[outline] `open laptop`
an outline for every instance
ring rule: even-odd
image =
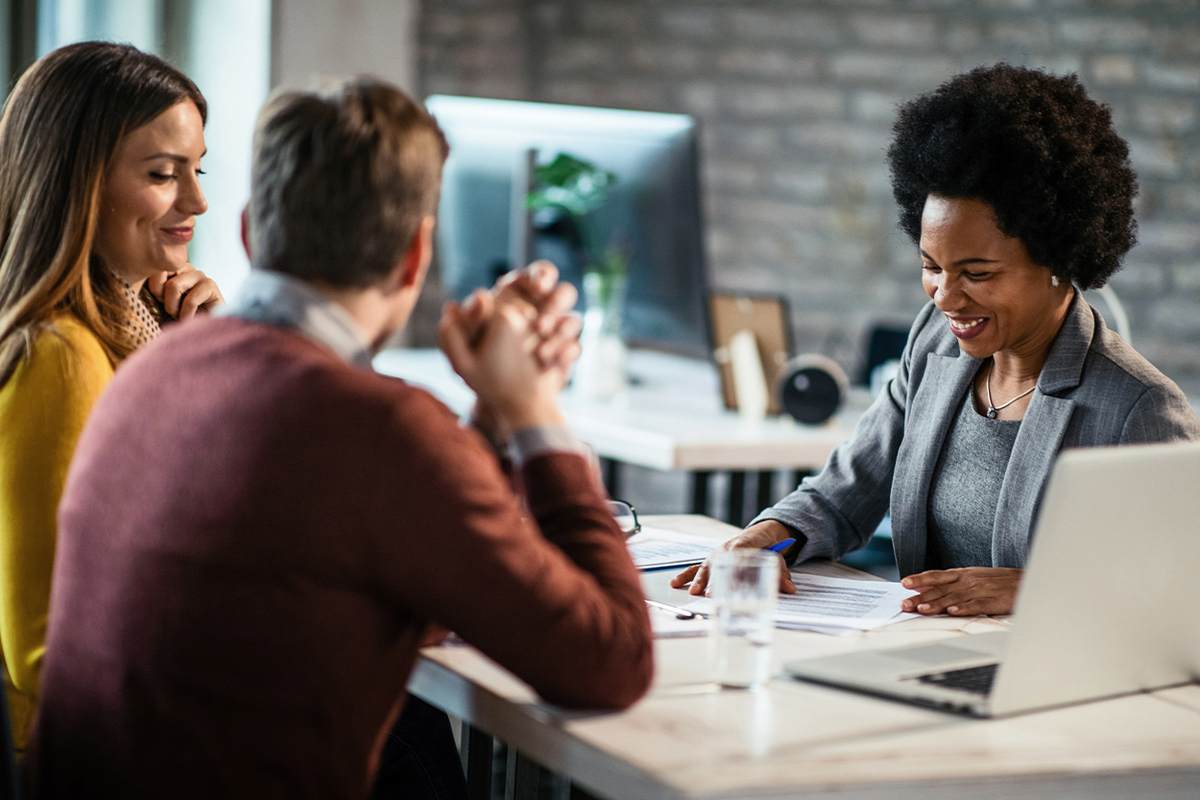
[[[1200,678],[1200,443],[1067,450],[1058,459],[1045,495],[1015,611],[1012,631],[959,636],[914,646],[865,651],[787,663],[784,669],[793,677],[979,716],[995,716],[1187,683]]]

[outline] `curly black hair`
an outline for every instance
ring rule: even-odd
[[[1000,231],[1021,240],[1033,262],[1086,289],[1102,286],[1137,240],[1132,201],[1137,192],[1136,175],[1130,165],[1128,144],[1114,131],[1109,108],[1090,99],[1075,74],[1061,77],[1037,70],[1002,63],[973,70],[900,107],[888,156],[894,195],[900,207],[900,228],[919,243],[921,214],[928,195],[981,199],[993,208]]]

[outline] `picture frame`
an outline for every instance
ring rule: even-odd
[[[711,290],[709,296],[712,355],[719,371],[723,401],[726,409],[737,410],[737,401],[728,347],[733,336],[744,329],[753,333],[759,350],[769,393],[768,414],[776,415],[782,412],[774,388],[780,371],[789,359],[792,349],[792,332],[789,307],[785,297],[774,294],[725,290]]]

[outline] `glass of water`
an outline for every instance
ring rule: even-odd
[[[716,611],[710,618],[709,661],[714,680],[723,686],[755,689],[766,685],[770,671],[770,648],[774,627],[774,618],[779,582],[779,556],[772,552],[743,549],[713,553],[710,557],[710,588]]]

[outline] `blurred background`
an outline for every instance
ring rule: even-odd
[[[1200,398],[1200,0],[619,0],[10,0],[3,5],[0,63],[5,87],[38,55],[69,41],[95,37],[130,42],[170,59],[195,79],[210,101],[204,185],[212,208],[199,226],[191,259],[231,293],[248,269],[237,238],[238,214],[248,195],[248,158],[255,111],[273,85],[305,83],[316,75],[366,71],[389,79],[422,98],[436,93],[683,113],[699,122],[700,183],[710,288],[782,294],[788,301],[795,351],[827,354],[852,373],[861,361],[867,331],[878,323],[906,327],[924,302],[915,247],[898,230],[884,156],[896,103],[932,89],[956,72],[1000,60],[1078,75],[1094,98],[1111,105],[1118,131],[1130,142],[1141,189],[1138,205],[1140,241],[1112,281],[1129,314],[1133,345],[1194,398]],[[408,343],[429,346],[442,297],[434,278],[407,335]]]
[[[1137,205],[1141,240],[1112,282],[1129,312],[1134,346],[1193,396],[1200,395],[1200,8],[1199,0],[786,0],[747,2],[547,2],[428,0],[420,5],[420,91],[688,113],[700,120],[702,180],[711,286],[781,293],[789,300],[797,352],[820,352],[854,370],[869,326],[885,320],[906,327],[924,301],[915,246],[898,230],[884,156],[896,103],[929,90],[960,71],[999,60],[1078,75],[1093,97],[1111,105],[1118,130],[1130,143],[1142,191]]]
[[[250,269],[240,242],[240,212],[248,198],[251,145],[255,116],[271,88],[278,85],[303,85],[320,76],[360,72],[376,74],[417,93],[416,56],[418,5],[415,1],[327,2],[316,0],[19,0],[0,1],[0,84],[6,94],[25,67],[50,50],[75,41],[99,39],[128,43],[166,58],[192,78],[204,93],[209,107],[202,185],[210,206],[197,228],[189,254],[192,262],[215,279],[229,297]]]

